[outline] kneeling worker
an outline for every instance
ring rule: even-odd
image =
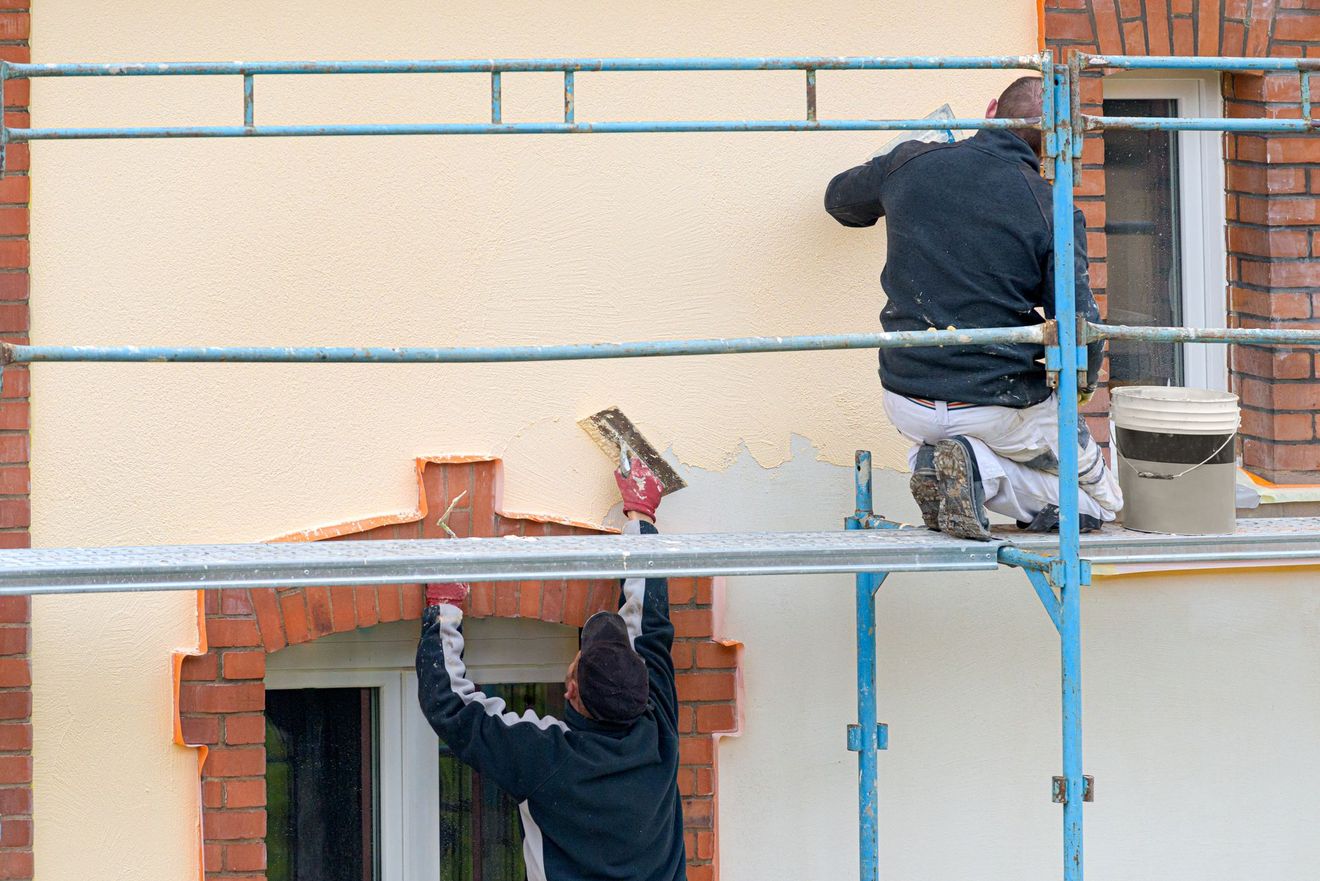
[[[867,227],[886,217],[888,249],[881,282],[889,299],[880,316],[885,331],[1033,326],[1053,317],[1055,263],[1051,188],[1040,176],[1040,130],[981,130],[972,138],[953,144],[909,142],[833,178],[825,195],[826,210],[843,226]],[[1058,437],[1056,401],[1047,383],[1040,344],[999,344],[980,347],[932,347],[880,350],[880,368],[885,410],[894,426],[911,441],[912,491],[927,526],[966,539],[990,539],[986,509],[1012,517],[1024,528],[1045,531],[1058,525],[1058,453],[1061,442],[1079,445],[1080,510],[1084,530],[1113,520],[1122,506],[1121,489],[1082,421],[1077,439]],[[1034,118],[1042,115],[1042,83],[1040,77],[1024,77],[1011,84],[987,109],[987,117]],[[1077,312],[1093,321],[1100,317],[1089,288],[1084,221],[1079,210],[1074,214],[1075,264],[1059,270],[1075,272]],[[1103,344],[1089,346],[1089,375],[1081,396],[1087,398],[1097,383]]]
[[[503,700],[488,696],[465,676],[460,605],[469,593],[463,584],[429,584],[416,663],[421,708],[434,729],[459,759],[488,777],[520,803],[527,881],[683,881],[686,877],[682,812],[677,783],[679,744],[675,675],[671,653],[674,631],[669,615],[667,580],[660,578],[623,580],[618,611],[593,614],[581,630],[580,649],[565,678],[567,707],[564,719],[507,711]],[[645,464],[633,458],[628,477],[616,473],[628,520],[624,534],[653,534],[655,513],[661,497],[661,484]]]

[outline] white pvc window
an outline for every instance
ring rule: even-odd
[[[1175,314],[1184,326],[1225,327],[1227,322],[1223,139],[1219,132],[1181,132],[1172,134],[1176,154],[1160,167],[1169,168],[1173,179],[1166,182],[1174,191],[1177,241],[1170,244],[1176,253],[1178,304],[1151,304],[1151,313]],[[1178,117],[1222,117],[1222,101],[1216,76],[1132,77],[1119,74],[1104,79],[1105,101],[1169,101]],[[1175,356],[1177,379],[1187,386],[1226,389],[1228,380],[1225,345],[1183,345]],[[1116,280],[1115,260],[1132,257],[1114,248],[1115,237],[1125,235],[1122,229],[1110,233],[1108,262],[1111,286]],[[1122,207],[1114,203],[1119,194],[1106,191],[1106,199],[1109,217],[1123,217]],[[1170,286],[1152,285],[1148,296],[1163,296]],[[1128,291],[1129,299],[1141,296],[1141,291]],[[1106,318],[1120,324],[1117,315]]]
[[[266,684],[268,690],[314,688],[370,688],[376,690],[378,768],[376,778],[379,827],[377,837],[380,881],[451,881],[441,877],[440,742],[418,707],[415,662],[419,623],[409,620],[338,634],[276,652],[268,657]],[[464,624],[468,673],[476,683],[561,683],[579,644],[576,628],[520,619],[479,619]]]

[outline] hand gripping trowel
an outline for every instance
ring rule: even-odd
[[[686,483],[641,434],[633,423],[616,407],[611,407],[580,420],[578,424],[593,440],[608,457],[618,465],[625,476],[630,472],[629,455],[646,464],[659,480],[666,495],[685,487]]]

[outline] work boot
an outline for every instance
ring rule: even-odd
[[[989,521],[984,512],[984,492],[972,446],[965,437],[958,436],[938,442],[934,457],[941,503],[938,518],[939,530],[955,537],[979,541],[990,541]]]
[[[940,493],[935,463],[935,446],[926,444],[918,449],[910,483],[910,490],[920,509],[925,528],[939,532]]]
[[[1025,531],[1042,533],[1059,531],[1059,508],[1051,503],[1041,510],[1030,522],[1016,521],[1018,528]],[[1101,520],[1090,515],[1079,514],[1079,532],[1083,534],[1100,531],[1103,525]]]

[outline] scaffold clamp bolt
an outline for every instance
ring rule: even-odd
[[[1052,802],[1059,804],[1067,804],[1067,796],[1066,777],[1056,776],[1052,778]],[[1094,777],[1090,775],[1083,775],[1083,802],[1094,802]]]

